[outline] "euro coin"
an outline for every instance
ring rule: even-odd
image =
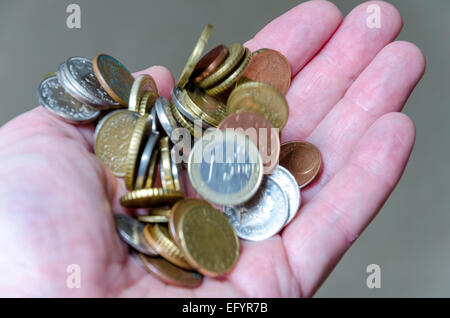
[[[275,169],[271,174],[271,178],[281,187],[282,191],[286,194],[289,204],[289,210],[288,217],[286,221],[285,226],[291,222],[297,214],[299,210],[301,202],[301,194],[295,178],[287,169],[279,165]]]
[[[320,171],[322,164],[322,157],[320,152],[315,146],[310,143],[302,141],[295,141],[286,143],[281,146],[280,158],[279,160],[281,165],[288,169],[294,176],[300,188],[304,188],[312,182],[316,178]]]
[[[126,164],[129,145],[137,122],[140,116],[139,114],[125,110],[116,110],[105,116],[97,125],[95,137],[95,153],[98,159],[106,165],[111,170],[113,174],[119,177],[124,177],[127,169]]]
[[[213,27],[213,26],[208,24],[204,29],[191,54],[185,66],[179,79],[177,84],[180,88],[184,88],[188,82],[193,72],[195,67],[202,55],[207,43],[208,43]]]
[[[196,66],[193,73],[194,83],[198,83],[202,80],[210,75],[215,72],[218,67],[224,62],[228,55],[228,51],[227,47],[223,45],[219,45],[203,56]]]
[[[124,65],[114,58],[105,54],[98,54],[93,61],[93,70],[98,80],[107,93],[117,102],[122,105],[127,107],[129,102],[131,89],[134,81],[134,78]]]
[[[242,111],[253,111],[261,114],[269,120],[275,128],[283,129],[288,119],[289,114],[289,110],[287,102],[284,96],[275,88],[269,84],[258,82],[246,82],[236,87],[229,96],[227,104],[227,111],[230,114]]]
[[[173,204],[180,200],[184,199],[184,194],[179,191],[166,190],[161,188],[150,188],[148,189],[135,190],[128,193],[121,197],[120,202],[122,206],[129,208],[149,208],[159,206],[159,207]]]
[[[152,168],[152,162],[153,154],[156,153],[155,149],[159,140],[159,133],[152,131],[147,141],[139,161],[138,164],[137,174],[134,189],[138,190],[144,188],[149,175],[150,175],[153,180],[153,172],[150,172],[150,170],[155,168],[154,163]]]
[[[258,189],[261,183],[263,175],[262,159],[256,146],[244,135],[231,131],[222,131],[219,130],[206,134],[195,143],[189,157],[188,168],[188,172],[191,183],[195,190],[207,201],[221,205],[234,205],[243,203],[252,197]]]
[[[171,168],[171,162],[169,144],[169,137],[165,137],[160,140],[160,146],[161,158],[160,169],[161,179],[162,185],[164,189],[172,190],[176,190]]]
[[[152,92],[156,95],[158,95],[158,89],[156,84],[153,78],[149,75],[143,74],[135,79],[131,88],[128,107],[130,111],[140,112],[139,108],[141,100],[145,92]]]
[[[179,237],[184,254],[187,260],[201,273],[207,276],[212,277],[222,276],[229,272],[237,262],[239,255],[239,241],[232,226],[223,213],[211,207],[201,205],[192,208],[182,216],[179,228]]]
[[[127,215],[123,214],[115,214],[114,217],[116,227],[119,234],[122,239],[130,246],[139,252],[151,256],[157,256],[158,254],[148,243],[145,238],[143,233],[145,225],[137,220]]]
[[[219,97],[214,97],[207,94],[203,91],[197,87],[193,86],[185,90],[182,91],[183,100],[193,112],[211,127],[217,127],[224,118],[226,117],[227,113],[225,102]]]

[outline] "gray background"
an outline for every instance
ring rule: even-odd
[[[443,0],[437,1],[409,0],[405,1],[390,1],[402,12],[405,26],[398,39],[411,41],[421,47],[427,58],[427,72],[408,102],[405,111],[417,124],[417,143],[406,172],[398,187],[379,215],[346,255],[316,295],[322,297],[450,296],[450,229],[450,170],[448,166],[450,150],[449,138],[450,93],[448,76],[450,63],[450,1]],[[206,23],[214,24],[215,28],[210,46],[238,41],[244,42],[275,17],[292,7],[299,2],[284,0],[218,1],[202,0],[178,1],[98,0],[94,1],[80,0],[65,1],[33,0],[2,0],[0,4],[0,100],[0,125],[36,105],[36,89],[43,75],[53,70],[69,56],[79,55],[93,58],[97,53],[106,52],[122,60],[132,72],[156,64],[168,66],[177,78],[193,46],[194,41]],[[82,30],[69,30],[66,26],[66,6],[71,3],[78,3],[82,10]],[[380,264],[382,272],[381,289],[367,289],[366,284],[366,266],[372,263]],[[362,1],[334,1],[345,14]]]

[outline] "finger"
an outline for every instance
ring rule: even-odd
[[[175,84],[174,78],[171,73],[166,67],[160,66],[154,66],[142,71],[132,74],[136,77],[143,74],[149,75],[153,77],[158,87],[159,95],[169,98],[172,90]]]
[[[352,83],[382,48],[393,40],[401,30],[402,20],[398,11],[390,4],[379,1],[371,1],[360,5],[350,12],[332,38],[311,62],[294,78],[290,89],[286,97],[290,106],[291,112],[289,120],[283,132],[286,140],[305,139],[334,105],[340,100]],[[368,28],[367,23],[368,14],[367,9],[370,4],[379,6],[380,10],[381,28]]]
[[[311,296],[317,289],[328,275],[345,252],[375,216],[390,194],[401,177],[414,144],[415,134],[414,124],[407,116],[400,113],[389,113],[377,120],[366,133],[356,148],[350,159],[345,166],[326,186],[313,200],[304,207],[297,221],[289,226],[283,234],[283,238],[291,267],[301,287],[304,295]]]
[[[289,11],[274,20],[265,27],[252,39],[248,41],[245,45],[253,52],[261,48],[270,48],[281,52],[289,60],[293,76],[312,58],[332,35],[340,23],[342,19],[341,13],[335,5],[327,1],[310,1],[298,5]]]
[[[304,202],[308,202],[339,170],[345,163],[354,147],[367,129],[381,116],[390,112],[401,111],[407,99],[423,74],[425,67],[425,59],[419,48],[408,42],[394,42],[384,48],[358,78],[351,87],[343,98],[326,116],[307,139],[310,142],[319,147],[322,153],[324,165],[323,171],[313,187],[309,187],[303,194]]]

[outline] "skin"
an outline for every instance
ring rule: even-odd
[[[96,158],[93,152],[93,127],[68,125],[40,107],[23,114],[0,128],[0,287],[0,296],[87,297],[119,296],[132,297],[306,297],[313,296],[340,259],[381,208],[399,181],[413,148],[415,137],[415,125],[406,115],[399,113],[425,70],[425,61],[421,52],[413,43],[394,41],[402,26],[401,16],[393,6],[383,2],[370,2],[359,5],[344,20],[336,6],[327,1],[311,1],[299,5],[270,23],[245,45],[252,51],[265,47],[279,50],[289,59],[292,69],[292,85],[287,95],[290,108],[290,118],[283,134],[283,141],[306,140],[318,146],[323,156],[323,170],[315,182],[302,192],[303,204],[297,217],[281,234],[262,242],[242,242],[239,262],[230,274],[220,280],[206,279],[200,288],[190,290],[166,285],[145,272],[134,260],[116,233],[112,213],[131,213],[119,206],[119,198],[125,191],[123,180],[115,178]],[[175,82],[166,68],[156,66],[139,73],[153,75],[162,94],[168,96]],[[381,29],[371,29],[366,26],[367,6],[372,3],[381,7]],[[71,264],[81,265],[81,289],[66,288],[67,267]]]

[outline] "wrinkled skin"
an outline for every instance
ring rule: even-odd
[[[123,180],[115,178],[96,158],[93,152],[93,127],[66,124],[40,106],[20,116],[0,128],[0,296],[41,296],[76,297],[80,296],[185,297],[239,297],[244,296],[291,297],[312,296],[329,274],[346,251],[378,212],[400,179],[414,145],[415,127],[411,119],[399,112],[422,75],[425,67],[424,57],[417,47],[407,42],[392,42],[402,27],[401,16],[391,4],[376,2],[381,8],[381,29],[369,29],[366,24],[368,3],[360,4],[344,20],[334,4],[323,1],[311,1],[297,6],[272,22],[245,45],[253,51],[265,47],[279,50],[289,59],[292,69],[292,85],[287,95],[291,115],[283,134],[283,141],[306,140],[316,145],[323,154],[323,170],[316,181],[302,192],[303,203],[299,214],[281,234],[262,242],[242,242],[239,262],[229,275],[219,280],[206,279],[200,288],[191,290],[166,285],[145,272],[130,256],[127,246],[120,240],[114,228],[112,213],[130,213],[118,205],[118,200],[125,191]],[[168,96],[175,82],[167,69],[157,66],[140,72],[152,75],[157,82],[162,95]],[[81,289],[71,289],[66,287],[68,264],[81,265]]]

